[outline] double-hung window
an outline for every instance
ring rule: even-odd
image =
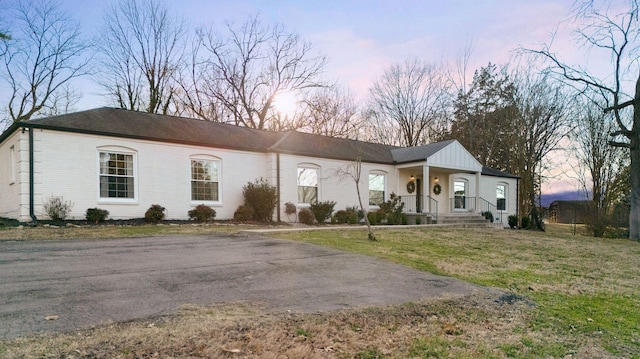
[[[507,186],[504,184],[498,184],[496,188],[496,196],[497,200],[496,204],[497,210],[504,211],[506,211],[506,202]]]
[[[369,174],[369,205],[378,206],[384,203],[385,197],[385,186],[386,176],[383,174],[375,174],[371,173],[373,174]]]
[[[220,161],[216,160],[192,159],[191,162],[191,201],[211,201],[216,202],[220,200],[219,188],[220,168]]]
[[[99,152],[100,166],[99,186],[100,198],[131,199],[135,199],[135,189],[134,154],[108,152]]]
[[[298,204],[313,204],[317,203],[318,199],[318,169],[315,168],[297,167],[297,172]]]

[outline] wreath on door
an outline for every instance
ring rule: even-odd
[[[441,193],[442,189],[440,184],[436,183],[434,187],[433,186],[433,191],[435,195],[439,195]]]
[[[412,193],[416,190],[415,189],[416,186],[414,181],[409,181],[407,184],[407,191],[408,193]]]

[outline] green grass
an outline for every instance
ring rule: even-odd
[[[625,240],[599,239],[579,235],[574,237],[567,227],[551,226],[547,232],[446,229],[434,228],[419,230],[376,231],[377,242],[367,241],[365,232],[357,231],[330,232],[325,231],[294,233],[278,236],[327,246],[353,252],[379,257],[424,271],[455,277],[478,284],[502,289],[527,298],[535,304],[525,326],[514,333],[520,340],[510,344],[501,344],[499,350],[508,357],[519,358],[561,357],[584,345],[594,343],[616,357],[640,358],[640,247],[640,243]],[[412,355],[419,357],[450,357],[455,346],[450,343],[445,345],[436,338],[426,339],[413,343]],[[557,336],[562,340],[545,340]],[[491,357],[489,352],[480,355]]]

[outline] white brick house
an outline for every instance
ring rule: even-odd
[[[291,131],[270,132],[184,118],[150,114],[111,108],[101,108],[70,114],[15,123],[0,136],[0,216],[26,222],[47,218],[43,211],[43,204],[50,196],[60,196],[74,204],[70,218],[83,220],[87,208],[100,208],[108,210],[112,219],[140,218],[153,203],[166,207],[168,219],[188,219],[187,212],[198,204],[204,203],[216,209],[218,219],[229,219],[243,202],[242,189],[248,183],[262,177],[278,188],[278,209],[274,220],[284,218],[284,203],[291,202],[302,208],[313,201],[336,200],[335,210],[358,204],[354,183],[336,178],[335,170],[353,163],[359,157],[362,162],[362,179],[360,189],[372,210],[380,200],[387,200],[392,192],[402,196],[406,212],[435,214],[490,210],[505,224],[507,215],[516,214],[518,177],[484,167],[455,140],[407,148],[333,138]]]

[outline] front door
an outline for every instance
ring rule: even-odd
[[[465,210],[466,208],[466,181],[460,181],[456,180],[454,183],[454,209],[458,211]]]

